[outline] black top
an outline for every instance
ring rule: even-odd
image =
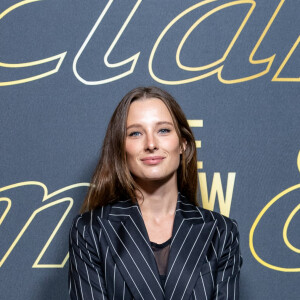
[[[170,239],[161,244],[153,243],[155,242],[149,242],[151,243],[151,247],[153,251],[156,261],[158,269],[160,276],[162,287],[164,287],[164,285],[166,277],[167,267],[169,254],[171,241],[171,237]]]

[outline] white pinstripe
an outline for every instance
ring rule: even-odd
[[[74,276],[73,278],[75,289],[76,297],[78,300],[78,294],[76,284]],[[73,268],[71,263],[71,272],[74,273]],[[69,293],[70,295],[71,290],[71,288]]]
[[[221,281],[222,280],[223,282],[225,274],[225,273],[228,263],[230,259],[231,249],[231,247],[228,248],[230,248],[227,261],[226,262],[223,272]]]
[[[182,211],[186,213],[192,212],[195,213],[195,210],[186,210],[180,209],[176,209],[176,211]]]
[[[73,253],[75,264],[76,270],[78,275],[80,286],[81,291],[82,299],[84,299],[83,294],[81,280],[80,273],[79,275],[77,264],[76,258],[73,247],[72,250],[73,248]],[[79,247],[78,238],[78,231],[77,229],[77,233],[76,237],[77,241],[75,242],[77,242],[77,246]],[[77,219],[76,226],[77,227],[79,219],[80,219],[83,217],[81,216]],[[81,254],[81,249],[80,252]]]
[[[235,300],[236,284],[236,281],[237,277],[235,277],[234,286],[234,300]]]
[[[90,227],[90,229],[92,233],[93,238],[97,253],[98,257],[100,257],[99,252],[99,250],[95,239],[94,232],[92,226],[93,212],[92,210],[91,212]]]
[[[127,202],[132,200],[130,198],[126,200],[118,200],[118,202]]]
[[[188,286],[193,274],[198,263],[201,256],[208,241],[213,230],[213,226],[208,237],[203,247],[202,246],[202,250],[199,256],[192,272],[189,279],[185,289],[183,295],[181,299],[182,299],[186,291],[187,287]],[[194,246],[200,235],[204,226],[204,223],[203,225],[192,248],[190,252],[191,253],[194,247]],[[189,255],[188,258],[190,255],[189,253]]]
[[[148,247],[151,251],[152,254],[153,252],[151,246],[150,246],[144,236],[140,231],[138,227],[134,221],[131,216],[129,216],[131,220],[140,234],[143,239]]]
[[[164,291],[161,286],[161,285],[157,279],[157,278],[150,267],[147,261],[142,253],[140,249],[137,245],[136,243],[127,229],[123,222],[121,222],[124,228],[139,251],[145,262],[151,272],[162,292],[164,295]]]
[[[179,280],[181,276],[187,262],[194,247],[203,229],[204,225],[205,224],[203,224],[199,233],[198,234],[198,235],[192,247],[192,248],[189,253],[188,257],[187,257],[180,273],[177,280],[173,291],[171,295],[170,300],[171,300],[173,296]],[[184,296],[187,287],[190,280],[189,280],[183,293]],[[193,226],[192,224],[191,229]],[[185,240],[183,243],[184,244]],[[181,250],[182,246],[180,249]],[[181,300],[183,297],[182,295],[182,297]]]
[[[139,205],[138,207],[137,205],[132,207],[137,208],[138,212],[143,220],[142,214],[140,210]]]
[[[123,300],[125,299],[125,282],[124,280],[123,293]]]
[[[228,263],[230,259],[231,251],[231,247],[230,245],[229,250],[228,259],[227,259],[225,267],[223,271],[222,280],[223,281],[225,273]],[[230,236],[232,236],[232,244],[233,242],[233,235]],[[232,234],[232,232],[230,233]]]
[[[121,207],[117,206],[113,206],[112,209],[131,209],[133,207],[135,206]]]
[[[107,285],[107,281],[106,268],[107,256],[109,248],[108,246],[107,248],[104,262],[104,267],[105,277],[106,287]]]
[[[228,300],[228,288],[230,277],[228,277],[227,284],[227,294],[226,299]]]
[[[69,281],[69,289],[68,290],[70,296],[71,288],[71,278]]]
[[[220,215],[222,218],[224,222],[226,230],[225,233],[226,231],[224,241],[221,252],[221,256],[222,256],[224,249],[225,243],[227,239],[227,225],[225,220],[223,216],[221,215]]]
[[[98,277],[100,289],[101,289],[102,297],[104,300],[104,296],[103,289],[101,283],[101,281],[97,268],[96,271]]]
[[[95,266],[92,262],[92,258],[91,257],[90,252],[88,249],[87,242],[86,244],[86,249],[89,255],[90,259],[90,261],[97,274],[98,279],[100,288],[101,290],[103,299],[104,299],[103,288],[102,288],[100,276],[98,271]],[[92,287],[90,281],[88,272],[87,267],[85,261],[84,264],[87,272],[88,280],[91,289],[91,293],[93,298],[94,299]],[[82,287],[79,272],[78,274],[78,269],[77,271],[80,283],[81,291],[81,295],[82,293]],[[77,263],[73,247],[73,256],[75,261],[76,267],[77,270]],[[78,229],[77,232],[77,245],[79,248],[78,237]],[[84,235],[86,226],[84,226],[83,235],[83,237],[84,239]],[[76,295],[78,300],[77,289],[75,289]],[[80,249],[80,254],[82,260],[82,253]],[[78,224],[78,222],[81,217],[77,220],[77,223],[75,224]],[[76,288],[76,284],[75,287]],[[83,295],[82,296],[83,298]]]
[[[108,234],[105,228],[103,227],[110,241],[116,254],[122,263],[128,274],[134,284],[142,299],[144,299],[134,280],[133,279],[125,265],[118,253],[114,247]],[[100,218],[98,216],[98,219],[100,222],[102,226],[104,225],[103,224]]]
[[[199,219],[204,219],[201,217],[193,217],[189,218],[185,218],[185,220]]]
[[[102,228],[100,228],[99,235],[99,243],[100,243],[102,232]]]
[[[83,299],[84,299],[83,294],[81,280],[81,278],[79,274],[78,269],[77,271],[78,277],[79,279],[80,287],[82,298]],[[76,264],[77,267],[77,265],[77,264],[74,252],[73,250],[73,254]],[[78,268],[76,267],[76,269]]]
[[[194,296],[195,300],[197,300],[196,293],[195,294],[195,289],[193,289]]]
[[[216,251],[212,242],[211,241],[211,245],[214,251],[216,258],[217,260],[218,258],[218,256]],[[216,228],[217,230],[217,227]]]
[[[123,246],[126,250],[133,262],[143,279],[147,286],[150,292],[154,299],[155,299],[155,297],[151,289],[143,275],[136,263],[128,249],[125,245],[120,237],[115,230],[110,221],[108,221],[111,227],[115,233],[122,244]]]
[[[175,234],[173,238],[172,239],[170,246],[170,250],[171,248],[173,243],[176,237],[178,232],[179,232],[179,230],[181,227],[184,221],[184,219],[183,219]]]
[[[120,214],[116,215],[113,216],[119,216],[121,215],[122,216],[126,216],[130,218],[133,223],[143,239],[148,247],[151,251],[151,253],[153,252],[151,247],[148,243],[144,236],[140,231],[138,227],[132,218],[131,215],[127,215]]]
[[[194,205],[189,203],[185,203],[179,200],[177,201],[183,204],[183,205],[192,206],[194,207]],[[185,198],[184,195],[183,197]]]
[[[91,293],[93,300],[94,300],[93,290],[91,284],[89,275],[86,263],[84,262],[85,267],[87,274],[88,282],[90,286]],[[83,230],[83,240],[85,237],[84,238],[85,231],[86,225],[85,227],[84,225]],[[81,259],[82,257],[82,253],[80,249]],[[86,250],[87,248],[88,249],[87,244],[86,242]],[[89,251],[87,250],[88,252],[89,254]],[[90,257],[90,254],[89,255]],[[91,259],[90,260],[91,262]]]
[[[130,217],[130,215],[122,214],[115,214],[109,213],[110,216],[118,216],[116,217],[123,216]]]
[[[204,218],[202,213],[200,209],[198,208],[200,207],[196,207],[196,208],[200,214],[203,220],[204,220]]]
[[[221,235],[218,227],[216,228],[218,235],[219,240],[221,237]]]
[[[181,250],[186,240],[186,239],[188,236],[193,226],[193,223],[189,230],[179,250],[171,267],[165,282],[165,287],[166,285],[166,284],[172,271],[174,265]]]
[[[233,255],[234,263],[232,269],[232,275],[233,275],[236,261],[235,256],[237,255]],[[232,241],[233,239],[233,234],[231,231],[232,237]]]
[[[101,279],[100,278],[99,273],[95,266],[92,262],[92,259],[90,251],[88,250],[87,243],[85,243],[86,245],[86,249],[89,255],[90,259],[90,261],[97,274],[100,288],[101,289],[103,300],[104,298],[103,291],[101,283]]]
[[[210,262],[209,260],[208,262],[210,270],[211,277],[212,279],[213,287],[213,289],[215,285],[213,276]]]
[[[230,275],[233,275],[235,266],[235,255],[233,256],[234,262],[232,269],[232,274]]]
[[[209,210],[209,212],[211,215],[213,219],[214,221],[215,219],[215,217],[213,213],[211,213],[213,212]]]
[[[204,291],[206,300],[207,300],[207,297],[205,285],[203,279],[202,274],[200,271],[200,276],[201,278]]]
[[[113,300],[115,299],[115,277],[116,267],[116,263],[114,266],[114,273],[113,288]]]
[[[220,232],[218,227],[217,225],[216,230],[217,230],[219,239],[220,239],[220,235],[221,237]],[[215,219],[215,217],[213,213],[211,212],[213,211],[209,211],[214,221]],[[224,220],[224,222],[225,222],[225,221]],[[216,256],[217,256],[217,255],[216,254]]]

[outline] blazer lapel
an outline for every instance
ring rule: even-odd
[[[172,241],[169,256],[166,281],[165,284],[165,298],[169,300],[174,299],[190,299],[191,294],[197,279],[199,276],[201,266],[216,227],[216,223],[217,221],[205,222],[199,209],[186,201],[184,197],[179,194],[173,228]]]
[[[164,292],[161,286],[159,275],[153,252],[150,245],[149,239],[138,205],[134,204],[130,201],[120,201],[112,206],[107,220],[98,218],[106,238],[109,244],[115,262],[135,299],[151,299],[164,300]]]

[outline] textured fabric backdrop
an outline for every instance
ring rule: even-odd
[[[131,0],[34,0],[16,1],[0,0],[0,171],[0,281],[1,299],[67,299],[68,233],[72,219],[78,212],[99,154],[99,150],[110,117],[116,105],[127,91],[139,85],[157,85],[173,94],[184,110],[197,140],[200,204],[238,220],[241,237],[241,248],[244,261],[241,277],[241,300],[284,299],[299,299],[300,245],[299,231],[300,167],[300,47],[300,0],[207,0],[198,2],[194,0],[137,1]]]

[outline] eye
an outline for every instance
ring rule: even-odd
[[[169,133],[171,130],[166,128],[163,128],[159,130],[160,133],[165,134]]]
[[[130,137],[136,137],[140,135],[141,135],[141,133],[137,131],[134,131],[128,134]]]

